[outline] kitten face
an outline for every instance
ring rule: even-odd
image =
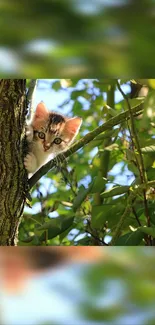
[[[29,134],[27,138],[30,144],[31,161],[30,163],[30,158],[26,157],[25,160],[25,166],[28,171],[32,172],[36,170],[36,164],[38,168],[44,163],[48,156],[52,154],[55,156],[64,151],[67,150],[75,138],[80,128],[82,122],[81,118],[77,117],[72,118],[68,118],[60,114],[48,111],[44,104],[41,101],[37,106],[33,119],[29,128]],[[32,161],[32,153],[35,158],[34,166],[31,169]]]
[[[37,143],[42,148],[43,152],[47,152],[50,154],[57,154],[65,150],[67,150],[70,145],[73,141],[79,130],[81,123],[81,118],[78,117],[69,119],[57,113],[47,112],[49,111],[45,110],[44,104],[40,103],[37,107],[36,113],[33,120],[32,125],[34,133],[33,141]]]

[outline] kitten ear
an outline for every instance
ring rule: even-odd
[[[41,102],[37,105],[35,113],[35,118],[42,118],[40,119],[45,118],[49,113],[49,112],[44,103],[42,102]]]
[[[82,123],[82,119],[79,117],[73,117],[75,118],[71,118],[67,120],[65,126],[65,130],[71,134],[73,135],[71,136],[75,137],[77,134],[79,130]]]

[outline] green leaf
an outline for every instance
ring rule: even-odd
[[[113,187],[113,188],[106,191],[101,194],[101,196],[105,198],[109,197],[113,197],[114,196],[123,194],[128,192],[128,191],[130,187],[131,186],[117,186]]]
[[[143,148],[141,148],[141,151],[144,153],[155,152],[155,145],[150,145],[152,146],[147,146]]]
[[[50,212],[56,211],[58,208],[60,203],[57,199],[52,206],[51,205]]]
[[[112,117],[117,115],[120,113],[118,111],[112,108],[108,105],[105,105],[103,108],[103,112],[104,110],[107,114],[112,116]],[[107,111],[106,109],[107,107]]]
[[[60,234],[59,235],[60,242],[64,241],[63,240],[68,234],[72,229],[74,226],[73,222],[70,227],[68,227],[65,231]]]
[[[154,90],[155,88],[155,79],[148,79],[148,82],[149,86],[153,88]]]
[[[95,177],[92,183],[92,187],[90,193],[100,193],[105,187],[106,182],[107,184],[107,179],[100,176],[96,176],[98,177]]]
[[[92,226],[96,228],[100,229],[104,226],[105,222],[108,222],[108,227],[112,228],[113,229],[118,223],[121,215],[124,211],[125,207],[123,203],[122,204],[122,199],[119,203],[120,198],[112,202],[116,202],[114,204],[110,204],[96,205],[92,206],[92,219],[91,217],[92,222]]]
[[[31,241],[34,239],[34,235],[29,237],[28,237],[22,240],[22,242],[27,243],[33,242]]]
[[[34,235],[34,236],[29,237],[26,239],[21,241],[21,242],[23,246],[25,242],[26,246],[40,246],[40,241],[38,237],[39,236]]]
[[[142,240],[144,236],[141,231],[137,230],[133,232],[130,232],[124,235],[117,239],[116,243],[114,244],[117,246],[136,246],[140,244],[141,244]]]
[[[67,217],[62,215],[56,218],[52,218],[49,222],[44,223],[42,226],[38,227],[38,230],[48,230],[48,238],[51,239],[62,233],[69,228],[72,224],[74,220],[74,216],[71,216]],[[41,240],[44,240],[45,235],[44,234],[41,236]]]
[[[129,149],[126,149],[126,158],[128,161],[135,162],[136,161],[135,152]]]
[[[143,97],[138,97],[136,98],[128,99],[131,107],[132,108],[139,106],[140,104],[144,103],[144,99],[146,98]],[[128,110],[128,106],[126,101],[125,99],[120,102],[122,105],[122,107],[126,110]]]
[[[51,229],[55,229],[57,230],[61,229],[62,221],[62,217],[58,216],[60,217],[53,218],[52,217],[50,221],[45,223],[41,226],[38,227],[38,230],[47,230],[53,228]]]
[[[67,229],[72,225],[74,220],[74,216],[67,216],[66,218],[66,216],[62,218],[62,224],[61,229],[63,233],[66,229]]]
[[[91,219],[92,223],[92,227],[96,228],[100,228],[104,226],[105,221],[107,221],[107,216],[106,212],[108,212],[110,208],[109,207],[109,206],[102,205],[100,206],[92,206],[92,217]]]
[[[116,143],[114,143],[110,145],[105,147],[103,150],[101,149],[98,151],[106,151],[104,150],[108,151],[119,150],[119,145]]]
[[[151,111],[153,115],[152,118],[154,115],[155,99],[155,90],[153,90],[149,92],[145,99],[144,104],[144,115],[146,114],[147,116],[151,118]]]
[[[80,207],[82,203],[87,197],[87,196],[90,192],[93,185],[92,182],[91,184],[87,189],[82,185],[80,188],[78,193],[73,202],[73,211],[75,211]]]
[[[155,227],[149,227],[143,226],[145,227],[139,227],[139,231],[140,229],[141,231],[142,232],[153,237],[154,239],[155,237]]]
[[[148,128],[150,125],[150,120],[154,120],[155,118],[155,113],[154,109],[155,105],[155,90],[151,91],[150,91],[146,97],[144,103],[143,107],[144,109],[142,118],[140,122],[141,127],[144,128]]]
[[[107,92],[109,90],[110,86],[112,86],[116,84],[116,79],[101,79],[97,80],[94,80],[93,82],[94,86],[98,88],[103,92]]]
[[[85,91],[83,90],[76,90],[72,91],[71,95],[71,99],[74,100],[76,100],[79,96],[83,96]]]
[[[73,105],[72,108],[73,112],[75,115],[79,115],[81,110],[82,110],[83,106],[82,103],[77,100],[75,100]]]
[[[103,106],[105,102],[103,98],[103,95],[98,95],[100,96],[97,96],[95,100],[94,99],[93,103],[95,106],[96,108],[97,106],[102,107]]]
[[[52,89],[56,91],[60,90],[62,88],[61,85],[60,81],[56,81],[52,83]]]
[[[107,92],[108,90],[109,85],[108,84],[108,80],[105,84],[104,80],[103,82],[101,81],[93,81],[94,86],[97,88],[98,88],[103,92]]]

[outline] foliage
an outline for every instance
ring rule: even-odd
[[[83,295],[81,300],[80,309],[81,314],[85,316],[86,319],[97,324],[101,323],[108,324],[154,324],[155,319],[154,306],[155,289],[154,284],[154,254],[152,249],[140,248],[142,249],[134,248],[125,248],[121,247],[116,249],[112,248],[107,250],[107,254],[105,254],[108,258],[101,263],[94,265],[88,269],[83,276]]]
[[[102,324],[109,325],[131,325],[151,325],[155,324],[155,311],[154,307],[155,301],[155,256],[153,247],[116,247],[102,248],[96,247],[76,248],[73,253],[71,247],[63,250],[68,253],[67,257],[68,261],[62,261],[60,256],[61,248],[56,248],[53,253],[49,247],[42,250],[38,247],[35,249],[19,249],[11,250],[3,249],[3,259],[1,265],[1,281],[2,285],[1,290],[1,324],[42,325],[64,325],[68,324],[83,325],[98,325]],[[26,278],[22,275],[25,268],[30,270]],[[7,281],[11,273],[15,276]],[[19,282],[23,282],[23,287],[18,285]],[[16,285],[9,285],[14,281]],[[26,296],[25,290],[21,290],[26,287]],[[9,267],[11,264],[11,271]]]
[[[155,33],[153,21],[154,21],[154,0],[142,0],[140,2],[132,0],[124,1],[78,0],[80,1],[64,0],[55,1],[51,0],[25,0],[3,0],[0,4],[1,15],[0,54],[1,58],[0,71],[3,76],[10,77],[10,75],[15,77],[20,76],[42,77],[51,78],[51,76],[61,76],[61,78],[68,76],[81,78],[86,76],[89,78],[96,76],[129,76],[133,74],[142,78],[146,75],[151,75],[154,68],[154,58],[155,52],[154,43]]]
[[[82,117],[83,123],[77,141],[102,124],[110,122],[112,126],[98,135],[86,145],[74,153],[63,162],[58,161],[58,166],[48,172],[45,176],[41,178],[33,188],[31,193],[32,201],[28,203],[33,209],[25,209],[24,217],[21,223],[19,231],[19,245],[128,245],[153,245],[155,236],[154,191],[155,142],[154,138],[155,134],[154,122],[155,118],[154,110],[155,90],[155,80],[119,80],[92,79],[72,80],[48,80],[58,97],[63,88],[67,92],[68,98],[58,107],[63,112],[66,106],[70,108],[70,116],[78,115]],[[122,112],[129,110],[128,118],[120,118]],[[117,117],[117,125],[112,124]],[[133,114],[133,109],[137,110]],[[148,94],[145,93],[148,88]],[[120,90],[125,92],[121,94]]]

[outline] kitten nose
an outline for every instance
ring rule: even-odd
[[[46,151],[47,150],[50,148],[50,143],[45,143],[44,147]]]

